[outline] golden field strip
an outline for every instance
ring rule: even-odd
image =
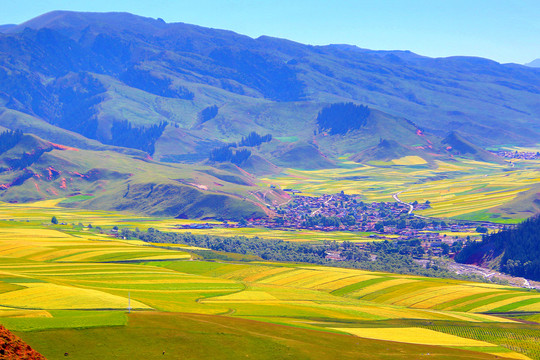
[[[133,228],[142,224],[166,230],[178,221],[142,218],[131,220],[125,215],[56,208],[51,202],[25,206],[4,204],[0,208],[0,254],[0,323],[13,330],[27,332],[49,329],[112,326],[125,326],[128,303],[134,312],[173,312],[220,315],[312,329],[350,334],[370,339],[379,339],[416,344],[428,344],[466,349],[509,358],[528,358],[493,342],[483,342],[425,329],[415,330],[414,322],[434,322],[444,324],[492,324],[496,326],[520,326],[514,320],[494,315],[500,312],[540,312],[540,293],[490,284],[372,272],[354,269],[261,262],[212,262],[195,260],[190,247],[175,245],[174,249],[151,245],[138,240],[120,239],[68,225],[50,226],[50,218],[53,214],[66,223],[91,222],[110,229],[114,225],[126,224]],[[400,322],[389,331],[382,331],[379,323]]]

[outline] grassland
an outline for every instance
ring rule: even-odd
[[[441,347],[376,341],[345,335],[258,322],[235,318],[181,313],[138,313],[129,315],[129,324],[124,327],[52,330],[44,332],[31,332],[22,334],[25,339],[50,359],[62,359],[67,352],[71,358],[82,359],[235,359],[241,358],[258,359],[364,359],[403,359],[416,358],[428,353],[435,359],[494,359],[493,355]],[[139,343],[143,346],[132,346]]]
[[[0,216],[7,220],[0,221],[0,322],[16,332],[32,346],[52,359],[63,357],[63,353],[77,354],[77,358],[95,358],[95,351],[102,350],[105,358],[153,358],[182,352],[185,358],[209,357],[208,349],[188,349],[186,344],[205,343],[209,338],[219,345],[216,354],[225,358],[239,356],[231,346],[244,346],[252,358],[266,358],[276,356],[302,358],[332,357],[327,351],[345,358],[361,355],[365,358],[398,358],[429,353],[440,358],[488,358],[492,357],[523,358],[524,348],[534,337],[524,338],[520,348],[489,338],[474,338],[432,328],[429,324],[453,328],[489,324],[490,328],[499,329],[512,325],[519,329],[520,324],[511,319],[493,315],[499,313],[540,312],[540,294],[503,286],[347,269],[254,261],[245,263],[197,261],[192,248],[183,246],[169,248],[154,246],[139,241],[115,238],[75,225],[50,226],[50,217],[54,214],[62,221],[91,223],[103,226],[121,225],[168,228],[177,221],[145,218],[129,219],[126,215],[57,208],[50,202],[31,206],[5,205],[0,208]],[[396,337],[380,338],[380,327],[423,328],[418,335],[424,342]],[[337,344],[324,351],[304,345],[312,336]],[[291,343],[285,340],[285,333],[302,340]],[[140,342],[151,333],[155,333],[155,341]],[[350,342],[362,345],[344,347]],[[133,313],[126,314],[129,303]],[[436,332],[438,337],[422,334]],[[456,344],[447,342],[450,338],[456,340]],[[93,346],[82,346],[84,340]],[[113,347],[107,339],[115,339]]]

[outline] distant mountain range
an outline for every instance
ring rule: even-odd
[[[45,138],[73,145],[81,141],[74,132],[101,143],[118,144],[111,131],[115,123],[127,121],[134,127],[147,127],[165,122],[169,123],[155,142],[155,157],[167,160],[196,158],[207,149],[237,140],[253,131],[272,134],[274,138],[295,136],[304,141],[312,142],[318,112],[329,103],[348,102],[363,104],[398,118],[406,118],[427,133],[443,137],[450,131],[457,130],[479,145],[522,144],[537,142],[540,137],[540,70],[513,64],[502,65],[490,60],[470,57],[428,58],[405,51],[373,51],[346,45],[312,46],[264,36],[254,39],[228,31],[212,29],[181,23],[168,24],[162,21],[123,13],[85,13],[54,11],[16,26],[5,26],[0,37],[0,126],[12,127],[17,123]],[[212,119],[201,122],[201,110],[216,105],[219,111]],[[380,137],[374,133],[375,140],[363,147],[375,146]]]
[[[281,167],[312,169],[333,167],[344,154],[357,162],[386,161],[409,155],[421,157],[429,164],[433,159],[463,156],[480,160],[499,161],[480,147],[537,144],[540,138],[540,69],[513,64],[502,64],[486,59],[470,57],[431,58],[404,51],[374,51],[347,45],[312,46],[265,36],[255,39],[232,32],[179,23],[168,24],[163,21],[124,13],[85,13],[54,11],[20,24],[0,26],[0,130],[19,130],[37,136],[42,141],[85,150],[94,158],[104,151],[115,153],[125,161],[154,161],[197,164],[206,168],[190,168],[189,174],[206,174],[214,179],[201,187],[197,181],[183,181],[182,185],[198,191],[219,182],[208,171],[225,171],[223,179],[235,179],[241,171],[249,172],[241,183],[253,181],[248,176],[279,172]],[[253,187],[224,194],[244,216],[264,210],[267,199],[259,196],[259,188]],[[17,199],[11,181],[24,173],[5,174],[3,199]],[[98,167],[78,164],[80,160],[70,159],[75,167],[68,171],[84,173]],[[185,208],[172,206],[174,215],[194,215]],[[160,182],[143,182],[140,186],[151,193]],[[252,197],[260,210],[236,202]],[[115,183],[122,192],[130,181],[114,179]],[[156,214],[163,210],[149,206],[144,212]],[[42,147],[36,146],[25,153],[30,154]],[[97,205],[97,198],[83,200]],[[181,183],[168,179],[167,186]],[[38,174],[41,168],[34,168],[31,173]],[[133,201],[127,208],[139,206]],[[77,193],[85,194],[85,186]]]

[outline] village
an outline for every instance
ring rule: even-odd
[[[498,151],[492,152],[498,156],[508,159],[532,160],[540,160],[540,152],[513,151],[502,150]]]
[[[503,225],[486,222],[470,222],[444,221],[437,219],[418,216],[412,212],[430,207],[429,201],[422,203],[415,201],[409,204],[401,202],[363,202],[358,195],[347,195],[342,192],[337,194],[326,194],[319,196],[304,196],[296,191],[288,204],[275,209],[277,216],[268,218],[245,220],[234,222],[225,221],[220,224],[201,223],[176,225],[180,229],[239,228],[262,228],[289,231],[312,230],[324,232],[334,232],[339,231],[357,233],[361,236],[376,241],[386,240],[397,241],[415,241],[423,248],[424,252],[438,256],[445,255],[451,257],[456,250],[454,244],[462,244],[473,237],[479,238],[483,233],[501,230]],[[339,261],[339,256],[329,253],[329,257]],[[357,242],[358,246],[362,247],[363,242]]]

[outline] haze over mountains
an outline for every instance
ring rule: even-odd
[[[0,26],[0,129],[22,130],[54,143],[94,151],[110,150],[128,158],[144,159],[148,154],[158,161],[200,163],[220,154],[212,164],[233,172],[226,176],[246,176],[242,171],[258,174],[277,172],[280,166],[315,169],[335,166],[338,157],[350,154],[355,161],[388,160],[390,156],[416,155],[429,161],[438,157],[467,156],[482,160],[498,161],[479,147],[535,144],[540,136],[540,69],[513,64],[501,64],[487,59],[468,57],[429,58],[406,51],[374,51],[347,45],[312,46],[264,36],[255,39],[232,32],[179,23],[168,24],[163,21],[124,13],[85,13],[54,11],[17,25]],[[254,132],[265,141],[244,142]],[[353,123],[345,123],[343,112],[359,119]],[[328,121],[324,123],[320,115],[328,111]],[[334,103],[349,104],[342,109]],[[230,162],[245,170],[236,169]]]

